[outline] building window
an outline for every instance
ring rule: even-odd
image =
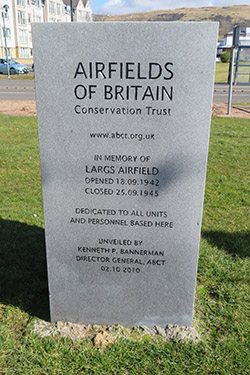
[[[9,28],[5,28],[6,36],[7,39],[10,39],[11,35],[11,30]],[[3,38],[5,36],[4,33],[4,27],[3,30]]]
[[[7,48],[7,55],[10,59],[11,57],[11,49],[9,48]],[[5,61],[1,58],[0,57],[0,62],[2,63]],[[4,49],[4,59],[6,56],[6,52]]]
[[[20,57],[23,58],[28,58],[28,48],[22,48],[21,46],[20,51]]]
[[[31,22],[31,14],[28,14],[27,17],[29,25]]]
[[[23,25],[27,24],[26,23],[25,14],[26,13],[22,11],[18,11],[18,24]]]
[[[35,6],[38,8],[40,8],[40,0],[36,0],[35,2]]]
[[[25,43],[25,45],[28,41],[27,37],[27,33],[26,30],[24,30],[20,29],[19,32],[19,37],[20,43]]]
[[[57,15],[61,15],[61,8],[60,4],[57,4]]]
[[[49,4],[49,13],[51,14],[55,14],[55,3],[50,1]]]
[[[30,56],[33,57],[33,50],[34,49],[30,48]]]
[[[35,22],[41,22],[41,17],[40,16],[36,16],[35,18]]]
[[[25,0],[17,0],[17,6],[20,6],[24,7],[25,5]]]
[[[33,33],[29,32],[29,41],[32,42],[32,34]]]
[[[86,21],[92,21],[92,16],[91,12],[87,12],[86,15]]]
[[[78,11],[79,21],[83,21],[83,12],[82,11]]]
[[[9,17],[9,12],[5,11],[3,11],[2,13],[1,11],[2,17],[3,19],[3,17],[7,20]]]
[[[67,4],[65,7],[65,14],[70,14],[71,13],[70,8],[69,4],[68,6]]]
[[[30,6],[30,0],[27,0],[27,5]]]

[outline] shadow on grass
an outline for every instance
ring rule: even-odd
[[[30,226],[24,223],[0,219],[0,241],[1,245],[0,252],[1,259],[0,264],[0,278],[1,282],[0,289],[0,302],[17,306],[26,311],[40,318],[48,320],[49,316],[48,287],[46,264],[44,229],[36,226]]]
[[[237,255],[241,257],[250,257],[250,232],[241,232],[231,233],[219,231],[202,231],[202,237],[206,239],[210,244],[224,250],[229,254],[234,256]]]

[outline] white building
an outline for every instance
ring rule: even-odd
[[[79,22],[92,21],[92,10],[90,4],[88,0],[72,0],[73,8],[73,13],[74,21]],[[70,7],[70,0],[64,0],[64,3]]]
[[[223,53],[224,52],[228,51],[230,52],[232,47],[233,37],[233,32],[228,32],[230,33],[227,33],[222,41],[221,40],[218,46],[218,53],[219,55]],[[239,38],[239,44],[243,46],[246,45],[250,45],[250,27],[248,27],[245,29],[240,31]]]
[[[46,0],[46,2],[44,8],[43,16],[44,18],[44,22],[70,22],[71,18],[70,17],[70,7],[66,6],[66,4],[62,1],[64,0],[55,0],[57,1],[50,0]]]
[[[5,21],[7,48],[9,57],[22,61],[26,63],[31,63],[33,58],[32,51],[32,47],[31,24],[35,22],[71,22],[71,17],[70,0],[0,0],[0,57],[5,57],[4,22]],[[73,9],[74,21],[81,22],[92,21],[92,12],[89,0],[73,0]],[[6,4],[8,6],[8,10],[6,13]]]

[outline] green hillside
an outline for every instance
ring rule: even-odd
[[[171,10],[161,10],[149,12],[136,13],[119,15],[95,15],[93,20],[97,21],[165,21],[216,21],[220,23],[219,34],[219,38],[223,38],[224,34],[232,30],[234,24],[239,24],[242,29],[250,25],[250,5],[233,5],[235,6],[213,7],[191,8],[182,8]]]

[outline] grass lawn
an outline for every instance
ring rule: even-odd
[[[250,62],[244,63],[241,62],[241,65],[239,66],[238,73],[237,82],[240,83],[242,83],[241,82],[250,84]]]
[[[229,63],[216,63],[215,79],[215,83],[227,83],[228,79],[229,65]]]
[[[0,193],[1,202],[0,221],[1,228],[0,301],[0,372],[8,374],[102,374],[160,374],[192,375],[197,374],[246,375],[249,370],[249,346],[250,326],[247,317],[249,313],[250,234],[249,229],[249,161],[250,120],[222,118],[213,118],[210,145],[197,285],[195,309],[195,326],[203,340],[197,344],[169,342],[144,335],[139,338],[119,339],[103,351],[95,347],[90,339],[75,342],[58,336],[42,338],[32,332],[35,317],[48,317],[48,303],[41,188],[40,183],[39,159],[36,118],[0,115],[1,188]]]

